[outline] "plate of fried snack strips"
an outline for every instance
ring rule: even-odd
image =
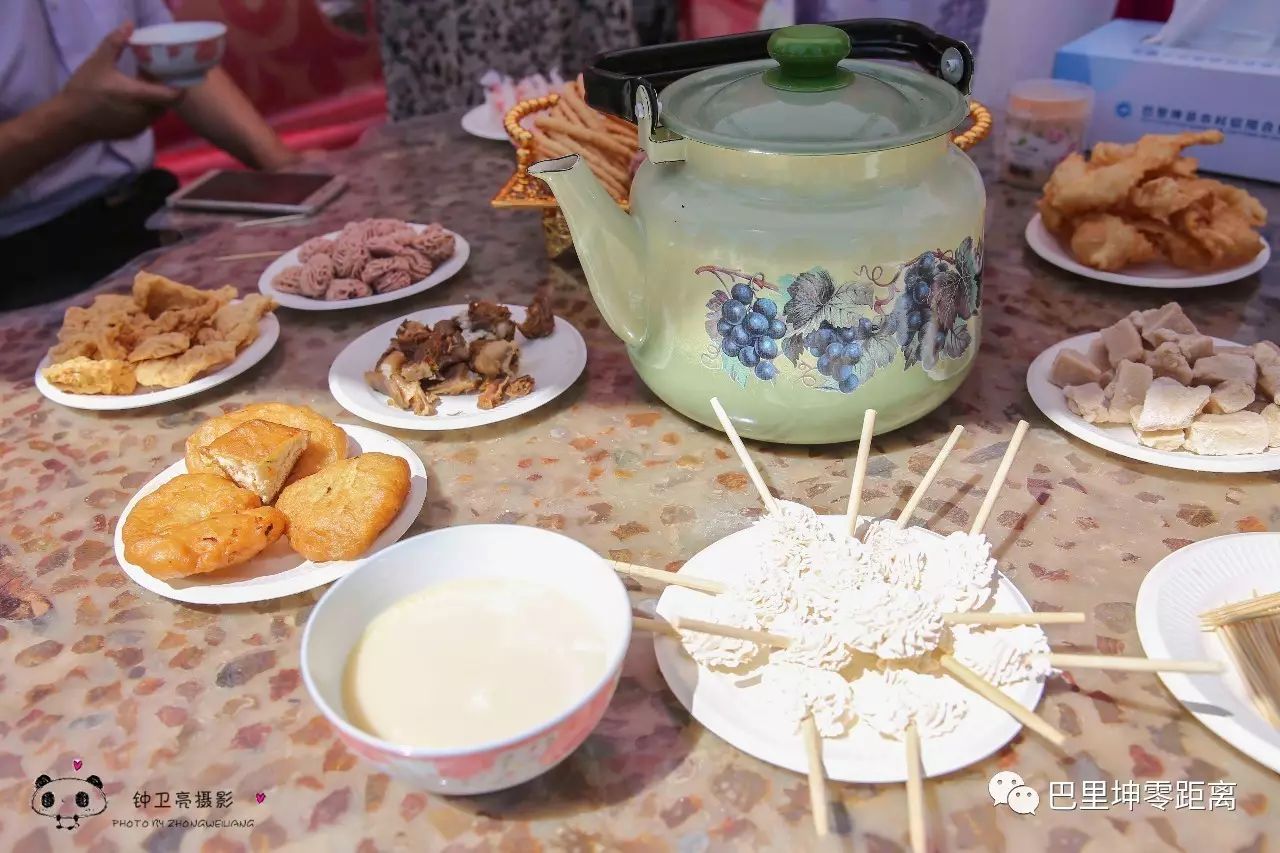
[[[1122,456],[1172,468],[1214,472],[1258,472],[1280,470],[1280,346],[1270,340],[1244,345],[1200,333],[1176,302],[1158,308],[1134,312],[1098,332],[1081,335],[1056,344],[1039,355],[1029,367],[1027,382],[1032,399],[1055,424],[1078,438]]]
[[[1111,283],[1154,288],[1186,288],[1225,284],[1258,272],[1270,259],[1270,246],[1257,232],[1267,221],[1267,209],[1246,190],[1198,175],[1196,158],[1182,154],[1188,146],[1220,143],[1224,136],[1217,129],[1166,135],[1147,135],[1130,144],[1098,142],[1087,161],[1080,153],[1072,153],[1055,168],[1024,234],[1029,245],[1043,260],[1076,274]]]
[[[272,313],[277,304],[269,298],[256,293],[239,300],[235,286],[202,290],[149,272],[139,272],[129,294],[101,294],[87,307],[68,307],[56,343],[36,368],[35,385],[44,396],[67,407],[96,410],[125,410],[155,405],[193,395],[228,381],[263,359],[278,340],[279,324]]]
[[[414,295],[444,282],[463,267],[469,256],[469,244],[460,236],[436,223],[425,225],[387,218],[376,218],[347,223],[340,231],[331,232],[308,240],[273,261],[259,278],[259,290],[285,307],[303,310],[338,310],[388,302]]]
[[[586,364],[586,345],[574,326],[553,314],[546,294],[537,296],[527,308],[482,301],[425,310],[380,325],[351,342],[335,359],[329,374],[330,392],[345,409],[367,420],[392,427],[419,430],[445,430],[475,427],[511,418],[541,406],[563,393],[580,375]]]
[[[417,517],[426,497],[426,467],[405,443],[367,427],[334,423],[308,407],[273,402],[256,404],[207,420],[186,439],[186,454],[147,483],[130,500],[115,531],[116,558],[127,575],[140,586],[167,598],[194,604],[232,604],[276,599],[327,584],[355,569],[372,554],[400,539]]]

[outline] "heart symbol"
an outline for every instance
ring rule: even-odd
[[[82,759],[75,759],[72,761],[74,770],[78,771],[82,768],[83,764]]]
[[[254,796],[258,804],[262,804],[265,800],[266,797],[264,792],[259,792]]]

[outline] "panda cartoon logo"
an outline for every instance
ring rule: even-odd
[[[58,829],[75,830],[83,819],[102,813],[107,808],[107,799],[103,791],[103,783],[97,775],[90,775],[83,779],[75,777],[65,777],[54,779],[47,775],[41,775],[35,779],[35,789],[31,801],[31,809],[38,814],[53,818]]]

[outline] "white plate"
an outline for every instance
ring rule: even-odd
[[[533,393],[486,411],[478,408],[478,394],[442,397],[436,416],[422,416],[390,405],[387,396],[371,388],[364,378],[386,350],[399,325],[407,319],[430,325],[466,312],[467,305],[455,305],[423,310],[381,324],[353,341],[335,359],[329,373],[329,385],[332,395],[345,409],[371,422],[402,429],[435,431],[472,428],[513,418],[546,404],[568,389],[584,370],[587,353],[585,343],[576,329],[561,317],[555,317],[555,331],[548,337],[530,340],[517,333],[521,372],[535,378]],[[526,308],[510,304],[512,319],[518,322],[524,320]]]
[[[427,277],[399,290],[352,299],[330,301],[322,299],[312,299],[298,294],[284,293],[273,287],[272,282],[277,275],[287,267],[297,265],[297,247],[275,259],[260,276],[258,287],[260,292],[271,297],[283,306],[300,310],[319,311],[344,310],[389,302],[415,295],[443,283],[462,269],[469,257],[469,243],[455,232],[444,229],[455,238],[455,251],[453,256],[434,270]],[[335,239],[340,232],[334,231],[320,236],[326,239]],[[416,223],[406,223],[420,232],[428,226]]]
[[[130,500],[120,517],[114,536],[116,558],[124,571],[136,584],[163,597],[192,604],[235,604],[271,600],[306,591],[332,582],[362,565],[376,552],[400,539],[417,517],[425,501],[427,487],[426,470],[418,455],[400,440],[368,427],[338,424],[349,436],[348,455],[354,456],[364,452],[379,452],[404,458],[409,465],[411,474],[410,490],[400,511],[379,536],[366,554],[355,560],[314,563],[291,550],[285,536],[248,562],[231,569],[185,579],[160,580],[125,559],[122,535],[123,522],[139,500],[186,471],[185,460],[175,462],[142,487]]]
[[[1044,226],[1041,215],[1036,213],[1025,228],[1025,239],[1034,252],[1044,260],[1067,271],[1100,281],[1131,286],[1164,289],[1181,289],[1219,285],[1233,282],[1257,272],[1268,263],[1271,253],[1270,245],[1263,239],[1263,247],[1253,259],[1237,266],[1208,273],[1195,273],[1162,261],[1144,263],[1127,268],[1127,272],[1106,272],[1089,267],[1077,261]]]
[[[259,336],[230,363],[215,371],[199,377],[184,385],[169,389],[139,390],[130,395],[97,395],[68,393],[52,386],[42,375],[42,370],[50,365],[47,353],[37,367],[34,379],[36,387],[44,396],[57,403],[73,408],[100,411],[114,411],[136,409],[160,404],[194,395],[229,381],[255,365],[267,355],[278,340],[280,329],[279,321],[269,312],[259,320]]]
[[[502,121],[497,117],[487,104],[481,104],[469,110],[461,119],[461,125],[464,131],[474,136],[489,140],[500,141],[510,141]]]
[[[1267,723],[1248,700],[1245,686],[1215,634],[1200,631],[1199,614],[1220,605],[1280,591],[1280,533],[1246,533],[1213,538],[1189,545],[1165,557],[1147,574],[1138,593],[1135,610],[1137,631],[1146,655],[1153,658],[1213,659],[1227,663],[1225,675],[1172,673],[1158,673],[1168,689],[1199,722],[1247,756],[1280,773],[1280,732]]]
[[[1194,471],[1228,473],[1244,473],[1280,470],[1280,448],[1273,448],[1263,453],[1220,456],[1206,456],[1187,451],[1166,451],[1140,445],[1134,432],[1127,424],[1091,424],[1068,409],[1063,391],[1049,381],[1051,367],[1060,349],[1071,348],[1084,353],[1092,340],[1101,333],[1094,332],[1077,336],[1049,347],[1032,362],[1027,372],[1027,386],[1032,399],[1045,415],[1060,428],[1094,446],[1128,458],[1166,467]],[[1216,347],[1240,346],[1229,340],[1213,338]]]
[[[772,764],[801,773],[807,772],[807,758],[799,735],[768,724],[773,718],[756,689],[735,685],[735,677],[700,667],[686,654],[676,638],[655,635],[655,651],[660,670],[676,698],[705,727],[741,751]],[[944,736],[922,740],[922,760],[926,777],[947,774],[981,760],[1004,746],[1019,730],[1022,724],[975,694],[968,694],[969,711],[954,731]],[[856,726],[843,737],[823,740],[823,760],[828,777],[836,781],[862,783],[904,782],[907,775],[904,742],[887,739],[864,726]],[[731,581],[749,561],[758,558],[760,542],[753,527],[732,534],[703,549],[680,569],[692,576]],[[992,609],[1002,612],[1031,612],[1031,607],[1014,585],[1001,574]],[[678,613],[682,601],[702,593],[668,585],[658,602],[658,612],[666,617]],[[1028,682],[1004,688],[1005,693],[1029,709],[1035,709],[1044,688],[1041,682]],[[833,528],[844,523],[844,516],[823,516],[824,521]]]

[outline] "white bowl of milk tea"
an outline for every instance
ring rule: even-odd
[[[331,587],[311,613],[302,640],[302,675],[313,700],[352,751],[391,775],[433,793],[465,795],[494,791],[520,784],[552,768],[577,748],[598,723],[615,690],[631,634],[630,604],[623,584],[602,557],[568,537],[542,529],[512,525],[468,525],[429,532],[388,547]]]

